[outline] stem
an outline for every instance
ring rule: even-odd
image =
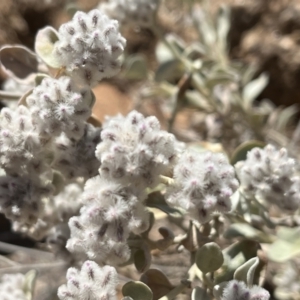
[[[34,255],[43,255],[43,256],[47,255],[52,258],[54,257],[52,253],[35,249],[27,248],[10,244],[2,242],[0,242],[0,251],[4,252],[5,253],[12,253],[18,251],[20,251],[28,253]]]
[[[203,274],[202,279],[203,277],[203,283],[205,288],[207,287],[211,290],[213,290],[214,285],[210,278],[207,277],[206,274]]]
[[[22,94],[12,92],[0,91],[0,99],[3,100],[17,100],[21,98],[22,96]]]
[[[11,267],[3,268],[0,269],[0,273],[8,273],[25,272],[29,270],[34,269],[40,270],[54,268],[66,266],[68,265],[68,262],[62,261],[58,262],[42,263],[35,264],[32,264],[16,266]]]
[[[176,287],[164,296],[158,299],[161,300],[169,300],[173,299],[179,294],[187,288],[189,288],[191,284],[192,283],[188,280],[183,280],[180,285]]]
[[[171,132],[178,112],[179,112],[181,107],[184,100],[185,93],[188,88],[189,88],[192,76],[189,74],[185,73],[180,80],[178,84],[178,91],[175,100],[175,105],[174,105],[170,120],[169,121],[168,127],[168,131]]]

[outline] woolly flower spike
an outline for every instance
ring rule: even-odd
[[[23,288],[25,277],[23,274],[17,273],[19,274],[6,274],[2,276],[0,284],[0,299],[3,300],[26,300],[28,299],[25,294],[22,288]]]
[[[133,184],[141,188],[150,187],[157,185],[160,175],[168,171],[176,159],[178,151],[178,143],[173,135],[161,130],[159,122],[155,117],[145,117],[136,111],[132,111],[127,117],[119,116],[110,119],[103,125],[103,129],[101,135],[102,141],[98,146],[96,150],[96,155],[101,163],[99,171],[101,176],[110,178],[124,184]]]
[[[88,84],[93,87],[102,79],[114,76],[119,72],[120,64],[118,60],[119,56],[123,53],[126,41],[119,33],[118,24],[117,20],[111,20],[99,10],[95,9],[86,14],[82,12],[77,12],[74,16],[72,21],[62,25],[59,29],[59,39],[55,45],[54,52],[58,60],[66,69],[67,74],[80,83]]]
[[[210,152],[201,153],[191,150],[187,150],[180,158],[174,169],[174,176],[175,180],[174,185],[170,186],[166,196],[167,202],[171,205],[181,207],[190,213],[192,218],[204,223],[210,220],[211,214],[215,211],[226,212],[231,209],[231,204],[230,197],[238,187],[238,182],[235,178],[234,169],[228,162],[224,155]]]
[[[112,0],[107,3],[101,3],[98,8],[103,11],[112,18],[116,19],[124,25],[129,23],[130,24],[137,25],[145,27],[149,27],[153,24],[157,10],[158,10],[159,0]]]
[[[39,201],[43,203],[43,208],[39,213],[38,218],[35,223],[29,224],[25,224],[22,222],[13,221],[13,230],[18,232],[22,232],[31,237],[37,240],[40,240],[48,236],[51,229],[58,224],[62,224],[62,221],[67,226],[68,219],[79,213],[79,211],[82,205],[80,201],[80,197],[82,193],[82,188],[77,184],[73,183],[65,186],[63,190],[57,195],[53,197],[47,197],[47,199],[40,199]]]
[[[233,280],[229,282],[228,283],[223,292],[223,294],[221,300],[267,300],[271,297],[268,291],[258,286],[253,286],[253,287],[249,289],[245,284],[246,283],[239,281]]]
[[[137,197],[135,191],[128,187],[121,186],[114,182],[103,179],[98,176],[87,181],[82,199],[84,205],[81,210],[79,217],[72,217],[69,221],[69,225],[71,232],[71,237],[67,244],[67,249],[72,252],[85,253],[89,258],[97,261],[102,264],[104,263],[117,264],[125,261],[129,258],[130,252],[126,242],[130,232],[138,234],[144,231],[148,228],[148,214],[141,201],[145,199],[144,194]]]
[[[94,97],[90,89],[84,89],[78,92],[74,87],[69,77],[62,77],[58,79],[45,78],[40,85],[36,87],[31,95],[27,97],[26,101],[32,114],[34,124],[42,135],[46,137],[57,136],[64,132],[68,137],[78,139],[83,135],[84,127],[84,123],[91,114],[91,109],[94,103]]]
[[[11,175],[22,174],[28,175],[30,173],[40,173],[45,169],[40,152],[42,148],[38,134],[35,130],[31,122],[31,118],[29,110],[23,106],[18,106],[15,111],[8,108],[4,108],[1,110],[0,121],[0,163],[2,168],[5,169],[6,173]]]
[[[95,155],[95,151],[96,147],[100,141],[100,134],[101,130],[100,128],[96,128],[89,124],[86,124],[83,135],[79,141],[73,141],[67,138],[65,134],[63,134],[55,141],[56,153],[56,157],[52,167],[59,170],[67,179],[73,179],[77,177],[82,177],[86,180],[97,175],[100,164]]]
[[[243,190],[245,194],[251,197],[256,197],[258,201],[262,200],[275,205],[287,211],[294,211],[300,206],[300,178],[296,174],[295,162],[294,159],[288,157],[287,150],[283,148],[277,151],[274,146],[268,145],[263,149],[255,148],[248,152],[246,160],[239,162],[235,165],[236,171]]]
[[[64,300],[93,300],[106,299],[112,300],[117,299],[116,294],[116,289],[118,282],[117,273],[114,267],[109,266],[99,267],[95,262],[91,261],[85,261],[80,271],[74,268],[69,268],[66,277],[68,281],[66,285],[62,285],[58,290],[58,295],[59,299]]]
[[[2,176],[0,179],[0,212],[13,221],[16,221],[25,225],[34,224],[39,217],[41,213],[42,207],[42,197],[49,195],[52,190],[52,185],[44,185],[37,182],[33,182],[28,179],[18,177],[6,176]]]

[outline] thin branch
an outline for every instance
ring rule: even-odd
[[[8,254],[10,253],[17,252],[15,251],[25,252],[34,255],[36,255],[51,256],[53,259],[54,255],[50,252],[48,252],[36,249],[28,248],[15,245],[2,242],[0,242],[0,251],[1,251]]]
[[[28,271],[32,269],[35,269],[39,271],[46,269],[56,268],[61,267],[68,266],[69,264],[69,263],[64,261],[60,261],[58,262],[44,263],[32,264],[15,266],[11,267],[3,268],[0,269],[0,274],[7,273],[28,272],[26,271]]]
[[[0,91],[0,99],[3,100],[17,100],[21,98],[22,96],[22,94],[12,92]]]

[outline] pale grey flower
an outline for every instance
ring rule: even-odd
[[[229,163],[227,159],[223,154],[208,152],[198,152],[191,150],[187,150],[179,159],[177,164],[174,169],[174,184],[170,186],[167,192],[166,199],[169,204],[173,206],[178,206],[186,210],[192,218],[204,223],[210,220],[213,212],[217,211],[222,212],[228,212],[231,208],[231,203],[230,196],[234,193],[238,186],[238,182],[235,177],[234,169]]]
[[[110,77],[115,75],[119,72],[120,68],[119,56],[123,53],[126,41],[119,32],[118,23],[116,20],[112,20],[99,10],[95,9],[87,13],[77,12],[71,21],[62,25],[59,29],[58,33],[59,39],[55,44],[54,53],[59,61],[66,69],[66,73],[71,77],[79,84],[94,86],[104,78]]]
[[[118,282],[118,276],[116,271],[114,267],[109,266],[99,267],[95,262],[91,261],[85,261],[80,271],[75,268],[69,268],[66,276],[67,280],[67,284],[61,286],[58,290],[58,295],[59,299],[64,300],[96,300],[103,299],[116,300],[117,298],[116,294],[117,294],[116,290]]]
[[[250,197],[256,197],[258,201],[264,201],[270,204],[273,204],[287,211],[294,211],[300,206],[300,178],[296,173],[295,160],[289,157],[286,149],[283,148],[278,151],[273,145],[267,145],[264,149],[258,148],[253,149],[247,153],[247,159],[244,161],[238,162],[235,166],[238,178],[239,178],[244,193]]]

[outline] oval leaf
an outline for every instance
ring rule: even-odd
[[[1,47],[0,54],[0,59],[3,66],[6,72],[10,76],[15,76],[20,79],[24,79],[33,73],[38,73],[38,61],[36,55],[31,50],[26,47],[22,46],[8,46]]]
[[[250,82],[244,87],[242,95],[244,103],[244,107],[246,108],[250,108],[251,107],[253,102],[261,93],[267,85],[269,80],[268,76],[265,74],[261,74],[258,78]]]
[[[125,63],[124,69],[125,68],[124,76],[129,79],[135,80],[139,80],[146,79],[148,75],[148,71],[147,64],[145,58],[141,55],[133,55],[135,56],[128,57]]]
[[[159,82],[164,81],[172,82],[176,81],[181,78],[184,73],[185,69],[184,66],[180,60],[176,59],[171,60],[161,63],[155,73],[155,81]]]
[[[148,248],[144,247],[145,248],[138,249],[134,254],[134,264],[138,272],[142,273],[146,271],[150,267],[151,263],[151,255]]]
[[[246,160],[248,151],[252,150],[254,148],[259,147],[257,148],[262,148],[266,146],[267,145],[263,142],[255,140],[251,140],[243,143],[236,148],[233,153],[230,161],[232,165],[234,165],[239,161],[241,161]]]
[[[205,274],[209,272],[213,272],[219,269],[222,265],[224,261],[223,255],[221,249],[216,243],[212,242],[204,245],[200,248],[198,250],[196,254],[196,259],[195,261],[198,268]]]
[[[245,223],[234,223],[236,224],[231,224],[227,230],[225,231],[224,236],[225,238],[229,238],[244,237],[250,239],[254,239],[262,243],[270,243],[274,241],[275,237],[271,235],[257,229],[256,229],[249,225]]]
[[[258,267],[259,263],[259,259],[258,257],[254,257],[249,260],[237,269],[234,274],[234,279],[238,280],[239,281],[244,281],[248,286],[252,286],[256,269]]]
[[[150,269],[144,273],[141,277],[140,280],[150,287],[150,288],[153,292],[153,297],[154,299],[158,299],[170,292],[174,287],[170,282],[166,276],[160,271],[156,269]]]
[[[39,30],[35,41],[35,50],[39,57],[48,65],[53,68],[59,68],[63,66],[57,61],[57,60],[53,54],[54,46],[55,42],[58,41],[58,34],[55,29],[50,26],[48,26],[43,29]]]
[[[37,275],[37,271],[35,270],[31,270],[25,274],[25,279],[23,285],[23,290],[27,300],[32,300],[33,298],[33,292],[36,280]]]
[[[123,286],[122,291],[124,297],[130,297],[135,300],[152,300],[153,298],[153,294],[151,290],[147,285],[140,281],[131,281],[129,282],[128,282]]]

